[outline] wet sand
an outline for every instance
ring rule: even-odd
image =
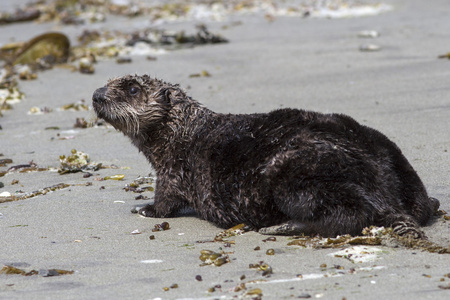
[[[58,67],[39,73],[36,80],[19,82],[19,87],[27,96],[0,117],[0,152],[15,165],[33,161],[41,167],[59,168],[59,155],[69,155],[72,148],[88,153],[92,161],[117,165],[120,169],[100,169],[87,179],[80,173],[60,175],[55,171],[8,174],[0,178],[4,185],[0,192],[31,191],[65,182],[71,187],[32,198],[0,204],[0,265],[13,265],[25,270],[54,269],[75,270],[74,274],[51,277],[0,274],[0,299],[226,299],[243,296],[253,289],[260,288],[264,299],[285,299],[303,297],[336,299],[448,299],[450,291],[442,288],[450,284],[448,254],[437,254],[411,249],[375,246],[382,250],[371,260],[358,263],[332,254],[341,249],[313,249],[287,245],[291,237],[277,237],[275,241],[263,241],[268,237],[252,232],[230,238],[235,244],[197,242],[210,241],[223,230],[190,214],[170,219],[146,219],[130,213],[131,208],[151,200],[135,200],[136,194],[124,191],[125,184],[151,172],[151,167],[126,138],[111,127],[73,128],[76,118],[94,119],[94,111],[59,111],[58,107],[84,99],[89,104],[94,90],[104,85],[107,79],[129,73],[148,74],[181,85],[191,96],[215,111],[227,113],[266,112],[283,106],[326,112],[346,113],[362,123],[379,130],[396,142],[421,177],[430,195],[439,199],[443,210],[450,211],[449,154],[450,145],[449,126],[450,108],[449,91],[450,60],[436,58],[450,51],[448,41],[450,33],[449,8],[445,0],[431,2],[397,0],[383,2],[393,6],[393,10],[375,16],[343,19],[307,18],[279,16],[267,19],[263,14],[233,15],[220,22],[205,22],[211,31],[229,39],[229,43],[168,52],[151,62],[144,56],[133,56],[131,64],[117,64],[114,59],[98,61],[93,75],[82,74]],[[75,42],[83,27],[27,23],[0,26],[0,43],[23,40],[51,30],[63,31]],[[424,229],[430,240],[444,246],[450,243],[449,223],[441,217]],[[110,17],[106,22],[83,26],[90,28],[132,28],[147,24],[145,18]],[[204,249],[227,252],[231,262],[220,266],[200,266],[200,251]],[[166,29],[194,31],[195,20],[158,25]],[[266,276],[248,266],[263,261],[272,267],[273,274]],[[33,106],[53,108],[52,113],[37,115],[26,114]],[[373,39],[359,38],[358,33],[364,30],[376,30],[381,35]],[[164,221],[170,222],[170,231],[152,232],[153,226]],[[98,181],[93,179],[123,173],[124,181]],[[358,49],[365,44],[381,46],[381,51],[363,52]],[[204,70],[210,73],[211,77],[189,77]],[[266,255],[267,249],[275,249],[275,255]],[[59,130],[44,130],[57,125]],[[142,234],[131,234],[137,228]],[[245,289],[235,288],[245,283]]]

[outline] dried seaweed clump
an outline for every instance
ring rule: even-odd
[[[442,254],[446,253],[450,253],[450,246],[444,247],[436,244],[426,239],[417,239],[410,237],[397,235],[393,232],[392,228],[388,228],[372,226],[364,229],[361,236],[342,235],[335,238],[307,237],[300,237],[288,243],[288,245],[295,245],[305,247],[318,249],[329,248],[339,248],[350,245],[379,245],[393,247],[397,247],[402,246],[411,249],[418,249],[429,252]]]
[[[11,275],[20,275],[24,276],[41,275],[44,277],[57,276],[63,275],[72,274],[75,272],[71,270],[53,269],[41,269],[38,271],[33,269],[33,270],[27,272],[24,270],[9,265],[5,265],[0,271],[0,274]]]
[[[125,185],[124,189],[126,192],[131,191],[135,193],[142,193],[146,191],[154,191],[154,188],[151,186],[155,180],[155,176],[140,176],[130,183]],[[148,184],[148,186],[143,186],[141,185],[146,185],[144,184]]]
[[[214,239],[215,242],[229,242],[225,239],[227,238],[235,236],[242,235],[246,230],[246,225],[242,223],[243,224],[239,224],[231,228],[225,230],[217,234]]]
[[[90,162],[89,156],[85,153],[72,148],[71,152],[72,154],[68,156],[63,155],[59,156],[61,164],[57,172],[62,175],[68,173],[73,173],[85,171],[96,171],[102,167],[102,163],[98,163]]]
[[[218,266],[222,266],[222,265],[230,262],[230,260],[228,256],[223,252],[219,253],[209,250],[201,250],[200,252],[201,254],[199,258],[203,263],[199,266],[211,265]]]

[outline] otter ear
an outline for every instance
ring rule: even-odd
[[[166,104],[171,104],[172,102],[172,98],[173,98],[171,89],[168,88],[164,90],[162,94],[163,94],[163,99]]]
[[[160,101],[167,105],[171,105],[172,106],[178,103],[179,101],[179,94],[178,90],[171,87],[166,87],[168,88],[163,88],[160,93]]]

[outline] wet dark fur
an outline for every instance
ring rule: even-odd
[[[280,109],[267,113],[244,115],[221,114],[211,111],[189,97],[179,87],[147,76],[129,76],[109,80],[106,86],[95,91],[92,103],[97,114],[129,137],[134,145],[145,155],[156,171],[157,177],[154,203],[140,209],[139,214],[149,217],[173,217],[184,207],[192,207],[200,217],[226,229],[242,222],[266,233],[300,233],[333,236],[340,234],[360,234],[363,228],[371,225],[390,226],[399,234],[411,234],[416,237],[423,236],[418,225],[425,225],[439,206],[439,201],[429,197],[420,179],[397,146],[380,132],[359,124],[349,116],[338,114],[324,114],[294,109]],[[275,225],[283,230],[274,231],[263,229]]]

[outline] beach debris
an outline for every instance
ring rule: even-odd
[[[76,149],[71,149],[71,155],[68,156],[62,155],[59,158],[61,163],[58,172],[61,175],[69,173],[73,173],[85,171],[96,171],[102,167],[102,163],[97,163],[91,162],[88,154],[81,151],[77,151]]]
[[[135,193],[142,193],[146,191],[154,191],[154,189],[151,185],[155,180],[154,176],[140,176],[131,183],[125,185],[124,189],[126,192],[131,191]],[[146,186],[142,187],[140,186],[145,184],[150,184],[150,186]],[[140,199],[135,199],[138,200]]]
[[[442,55],[439,55],[438,58],[443,59],[450,59],[450,52]]]
[[[29,115],[38,115],[47,114],[53,111],[51,108],[46,107],[42,107],[42,108],[34,106],[35,107],[31,107],[29,111],[26,113]]]
[[[254,264],[249,264],[249,268],[252,269],[257,269],[257,271],[262,271],[262,275],[265,276],[269,275],[273,273],[273,270],[271,266],[266,263],[265,264],[262,260],[261,262]]]
[[[16,86],[12,86],[14,87],[1,88],[0,86],[0,100],[1,108],[2,110],[6,110],[11,109],[11,108],[10,104],[19,102],[19,101],[24,99],[25,98],[25,94],[20,91],[19,90]]]
[[[152,232],[165,231],[170,229],[170,226],[168,222],[163,222],[160,224],[155,224],[153,230],[152,228]]]
[[[205,25],[197,25],[197,32],[191,35],[186,34],[184,31],[170,31],[152,28],[146,28],[132,32],[110,31],[93,31],[85,30],[77,39],[82,45],[72,48],[72,60],[80,59],[84,57],[99,58],[115,58],[117,63],[128,63],[132,60],[131,56],[146,56],[153,60],[155,55],[166,53],[166,50],[174,50],[209,44],[225,43],[229,41],[219,35],[210,33]],[[92,63],[96,62],[93,59]]]
[[[210,265],[221,266],[225,264],[230,262],[229,256],[223,253],[219,253],[209,250],[201,250],[200,252],[201,254],[199,258],[203,262],[200,266]]]
[[[17,81],[14,75],[12,68],[5,67],[5,68],[0,69],[0,117],[2,116],[2,112],[8,110],[12,109],[12,104],[19,102],[25,98],[25,94],[19,90],[17,85]]]
[[[215,236],[214,241],[225,242],[230,242],[224,239],[235,236],[242,235],[245,231],[246,233],[246,225],[242,223],[221,232],[220,232]]]
[[[123,174],[116,174],[118,175],[113,175],[104,177],[103,180],[124,180],[122,179],[126,176]]]
[[[68,62],[70,42],[66,35],[56,32],[49,32],[51,33],[46,33],[33,38],[13,51],[13,57],[11,60],[12,65],[28,65],[33,69],[49,69],[55,64]]]
[[[355,246],[351,247],[332,253],[328,254],[329,256],[340,257],[345,258],[349,260],[353,263],[361,263],[370,262],[374,261],[379,258],[379,255],[384,252],[382,249],[376,247],[362,246]]]
[[[360,46],[359,49],[362,52],[373,52],[380,51],[381,49],[381,47],[375,44],[364,44]]]
[[[60,110],[65,111],[69,110],[78,111],[85,111],[89,110],[89,107],[86,103],[85,105],[85,100],[82,99],[81,101],[67,104],[59,108]]]
[[[163,291],[169,291],[169,289],[175,289],[179,287],[178,284],[175,283],[173,284],[169,287],[163,287]]]
[[[374,246],[378,245],[392,247],[402,246],[411,249],[419,249],[433,253],[446,254],[450,253],[450,245],[445,246],[441,246],[426,239],[419,239],[406,236],[399,236],[393,232],[392,228],[371,226],[362,230],[362,236],[341,235],[334,238],[308,237],[299,237],[288,243],[291,246],[295,245],[307,248],[321,249],[332,248],[341,248],[347,246],[354,246],[358,245],[363,246]]]
[[[259,299],[263,296],[262,291],[262,290],[258,288],[254,288],[254,289],[249,290],[244,293],[243,296],[244,297],[251,297],[253,299]]]
[[[75,128],[85,128],[89,127],[89,123],[83,118],[76,118],[76,120],[73,126]]]
[[[27,272],[21,269],[9,265],[5,265],[0,271],[0,274],[13,275],[21,275],[26,276],[37,275],[38,273],[38,271],[34,270]]]
[[[8,192],[4,192],[0,194],[0,203],[22,200],[34,197],[41,195],[46,195],[47,193],[66,188],[70,186],[70,184],[60,183],[55,185],[54,185],[36,190],[36,191],[26,193],[21,191],[18,191],[13,194],[12,194]]]
[[[36,171],[46,171],[49,169],[47,168],[41,168],[33,161],[28,162],[30,163],[12,166],[9,168],[7,170],[5,174],[8,173],[18,172],[23,173],[31,172]]]
[[[6,13],[4,12],[0,13],[0,25],[13,23],[30,21],[38,19],[40,17],[41,13],[38,9],[32,7],[30,8],[17,9],[14,13]]]
[[[379,32],[374,30],[363,30],[358,33],[358,37],[361,38],[376,38],[380,36]]]
[[[2,192],[0,194],[0,198],[2,198],[11,197],[11,193],[7,191]]]
[[[131,57],[120,56],[122,57],[118,57],[116,60],[117,63],[120,64],[131,63],[132,61]]]
[[[5,159],[0,159],[0,166],[7,166],[5,165],[9,164],[13,163],[13,160],[12,159],[4,158]]]
[[[53,269],[40,269],[38,273],[40,275],[44,277],[50,277],[63,275],[72,274],[75,272],[71,270]]]
[[[296,297],[299,298],[304,299],[311,298],[311,295],[307,293],[303,293],[298,296]]]
[[[94,60],[89,56],[87,57],[83,57],[79,59],[79,69],[80,73],[85,74],[93,74],[95,70],[93,64],[94,64]]]
[[[195,278],[197,281],[202,281],[203,280],[201,275],[196,275]]]
[[[175,41],[180,44],[188,44],[197,45],[210,44],[227,43],[228,40],[219,35],[210,33],[205,24],[200,24],[196,25],[197,33],[193,35],[186,35],[184,31],[178,32],[175,36]]]
[[[275,250],[273,249],[269,249],[266,251],[266,255],[275,255]]]
[[[196,73],[192,74],[189,75],[189,78],[204,77],[211,77],[211,75],[208,71],[204,70],[203,69],[200,73]]]
[[[131,234],[131,235],[135,235],[143,233],[138,229],[136,229],[132,231]]]
[[[273,18],[277,16],[335,18],[344,18],[376,15],[391,10],[393,6],[382,3],[366,3],[359,1],[344,0],[334,1],[317,1],[313,0],[295,1],[251,0],[218,1],[123,1],[80,0],[80,1],[40,1],[29,3],[13,13],[0,13],[0,24],[6,24],[14,22],[22,22],[35,20],[37,22],[58,22],[62,24],[80,24],[104,22],[108,14],[118,15],[132,18],[138,16],[145,16],[151,23],[184,21],[195,20],[222,21],[232,14],[242,14],[259,13]]]
[[[37,73],[33,72],[31,68],[27,65],[20,65],[20,66],[16,71],[19,77],[19,79],[24,80],[32,80],[37,79]]]

